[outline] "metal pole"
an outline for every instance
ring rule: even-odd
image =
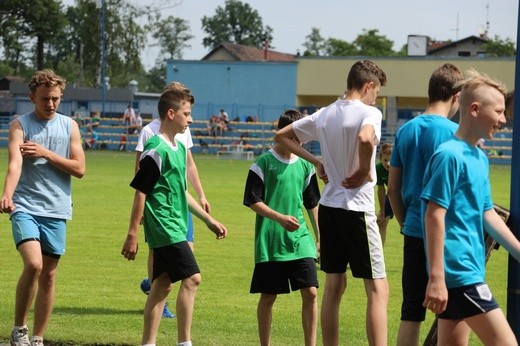
[[[102,47],[101,51],[102,57],[102,74],[101,78],[102,88],[102,109],[101,116],[104,117],[105,115],[106,88],[106,53],[105,32],[104,9],[104,0],[101,0],[101,35]]]
[[[515,114],[520,113],[520,57],[518,47],[520,40],[520,25],[517,28],[517,45],[515,69],[515,85],[513,127],[512,161],[511,168],[510,210],[510,214],[509,225],[512,231],[519,240],[520,238],[520,181],[519,177],[520,171],[520,116]],[[511,256],[509,256],[508,269],[507,315],[508,321],[515,334],[516,339],[520,341],[520,264]],[[517,25],[520,21],[520,7],[519,5]]]

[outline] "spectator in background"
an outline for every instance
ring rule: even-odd
[[[220,109],[220,113],[219,115],[221,122],[223,122],[225,124],[226,128],[229,126],[229,119],[228,114],[223,110],[225,109]]]
[[[135,115],[135,112],[131,105],[130,104],[127,106],[127,110],[124,112],[123,117],[123,125],[128,126],[130,126],[131,120]]]
[[[377,221],[382,241],[384,246],[386,240],[386,233],[389,220],[393,217],[393,213],[389,199],[386,193],[386,187],[388,184],[389,166],[393,145],[392,143],[385,143],[381,145],[379,156],[380,161],[376,164],[377,188],[377,195],[379,207],[379,212],[377,215]]]
[[[126,151],[127,141],[127,137],[126,132],[123,132],[120,137],[119,151]]]
[[[89,124],[89,130],[92,131],[100,125],[100,112],[98,111],[91,113],[91,116]]]
[[[141,113],[137,113],[135,118],[135,122],[134,122],[137,133],[139,133],[143,126],[143,120],[140,114]]]

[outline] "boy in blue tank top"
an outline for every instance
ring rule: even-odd
[[[426,168],[423,181],[424,187],[421,197],[423,202],[423,219],[425,227],[425,244],[429,278],[423,305],[438,315],[438,345],[460,345],[469,343],[469,331],[473,330],[484,345],[517,345],[515,336],[485,281],[485,231],[507,250],[516,260],[520,260],[520,243],[505,224],[493,207],[489,178],[489,163],[485,153],[476,145],[481,138],[491,139],[496,131],[506,123],[504,95],[506,90],[502,84],[471,70],[468,79],[460,83],[462,90],[460,96],[460,124],[452,139],[440,145],[431,158]]]
[[[34,106],[34,110],[17,118],[11,122],[9,133],[9,163],[1,203],[1,212],[10,213],[14,241],[24,263],[23,270],[17,285],[14,324],[10,342],[14,346],[43,345],[43,337],[48,325],[54,301],[55,280],[59,258],[65,253],[66,221],[72,218],[71,183],[71,176],[82,178],[85,172],[85,158],[81,143],[79,127],[75,121],[57,112],[65,85],[65,80],[50,70],[43,70],[36,73],[29,84],[30,93],[29,97]],[[34,299],[34,316],[33,335],[30,341],[27,325],[27,317]]]

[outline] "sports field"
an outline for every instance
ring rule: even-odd
[[[139,289],[139,283],[146,274],[146,255],[148,250],[141,231],[140,253],[136,261],[128,262],[119,254],[126,235],[133,196],[129,183],[133,176],[134,154],[104,151],[88,151],[87,156],[87,172],[84,179],[73,179],[74,216],[68,227],[67,251],[59,265],[55,308],[46,337],[47,345],[139,345],[145,296]],[[192,333],[194,345],[258,345],[256,322],[256,304],[259,296],[249,294],[249,285],[253,267],[253,239],[254,213],[242,205],[243,187],[251,161],[216,160],[214,156],[195,156],[207,197],[212,206],[212,215],[228,227],[229,237],[218,242],[199,220],[195,220],[195,254],[202,272],[202,282],[197,295]],[[7,341],[13,322],[14,291],[21,268],[21,261],[13,245],[10,225],[7,215],[0,215],[0,344]],[[366,301],[362,280],[353,280],[349,274],[347,290],[341,308],[341,345],[366,345],[364,314]],[[400,284],[402,240],[395,221],[390,221],[385,252],[390,289],[388,345],[395,344],[400,312],[401,293]],[[272,340],[272,345],[303,345],[300,315],[301,301],[298,292],[278,297],[274,306]],[[507,255],[502,248],[493,253],[488,264],[488,282],[498,301],[505,310],[507,279]],[[510,166],[494,166],[491,173],[494,202],[509,208]],[[176,320],[162,319],[157,345],[175,345]],[[0,180],[3,184],[7,163],[7,151],[3,147],[0,151]],[[429,313],[422,332],[424,339],[433,318]],[[170,295],[170,307],[175,307],[175,288]],[[320,272],[320,284],[324,286],[324,275]],[[318,331],[318,344],[321,344],[321,332]],[[471,344],[481,344],[474,337]],[[32,328],[32,314],[28,326]]]

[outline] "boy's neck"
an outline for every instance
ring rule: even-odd
[[[451,102],[444,102],[438,101],[440,102],[435,102],[428,105],[424,112],[424,114],[429,114],[442,116],[448,118],[450,114],[451,106]]]
[[[174,137],[178,134],[173,127],[168,126],[168,123],[163,121],[162,120],[159,132],[161,134],[166,138],[173,144],[175,144]]]
[[[292,153],[291,151],[287,149],[283,146],[279,144],[275,144],[273,147],[273,149],[278,155],[284,159],[289,160],[291,159]]]

